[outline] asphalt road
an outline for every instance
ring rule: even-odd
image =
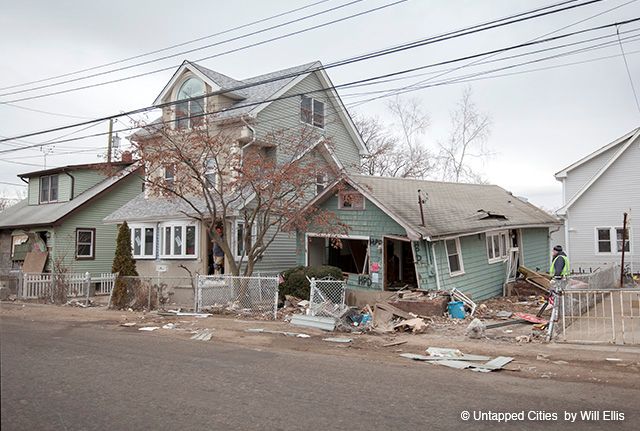
[[[604,384],[582,383],[555,383],[547,379],[525,379],[512,372],[482,374],[408,361],[405,365],[352,358],[286,351],[257,350],[236,345],[178,339],[110,327],[101,328],[94,323],[60,322],[42,323],[4,317],[0,323],[1,377],[1,430],[214,430],[416,430],[577,429],[638,429],[640,391],[610,387]],[[523,412],[557,413],[557,420],[517,420],[506,424],[493,421],[464,421],[460,418],[462,411]],[[564,411],[579,412],[586,410],[616,410],[626,415],[623,421],[564,421]]]

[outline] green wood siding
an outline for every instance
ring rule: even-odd
[[[348,171],[356,172],[360,164],[360,156],[358,147],[349,134],[346,127],[336,113],[336,103],[326,94],[322,92],[313,92],[308,95],[325,103],[325,129],[315,128],[320,136],[324,135],[329,139],[337,157]],[[275,101],[259,113],[255,127],[258,139],[265,136],[269,133],[285,129],[295,130],[304,127],[313,127],[300,122],[300,97],[292,97]],[[287,92],[285,96],[307,92],[324,88],[315,74],[311,74]],[[279,152],[279,156],[285,154],[285,152]]]
[[[534,270],[538,268],[543,272],[548,271],[550,264],[550,246],[548,236],[549,228],[538,228],[534,229],[523,229],[522,243],[524,258],[524,265],[529,268]]]
[[[29,178],[28,191],[28,205],[39,205],[39,177],[33,177]]]
[[[63,221],[62,225],[55,227],[55,244],[54,259],[62,259],[66,267],[73,272],[109,272],[113,261],[117,231],[117,226],[103,224],[102,220],[107,216],[140,193],[141,189],[141,179],[133,173],[90,203],[81,208]],[[95,260],[75,260],[75,236],[76,228],[95,228]]]
[[[74,178],[74,193],[75,197],[102,181],[107,177],[106,174],[98,170],[80,170],[71,172],[71,174]]]

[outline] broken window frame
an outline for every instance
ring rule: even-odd
[[[366,209],[365,200],[364,196],[360,192],[354,191],[348,191],[339,193],[338,198],[338,209],[341,210],[362,211]],[[359,202],[355,202],[359,205],[354,206],[354,197],[356,197]]]
[[[447,258],[447,264],[449,271],[450,277],[453,277],[462,275],[465,273],[460,243],[460,237],[453,238],[444,240],[445,251]],[[459,269],[452,272],[451,267],[451,262],[450,257],[457,256],[458,263]],[[449,247],[446,243],[453,241],[455,245],[455,253],[450,253]]]
[[[503,231],[486,232],[486,247],[488,262],[490,264],[501,262],[508,258],[510,249],[510,239],[508,231]],[[499,255],[495,256],[496,246],[496,242],[498,247],[497,248]]]

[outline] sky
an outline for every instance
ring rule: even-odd
[[[318,0],[153,1],[112,0],[108,2],[26,0],[2,3],[0,22],[0,137],[2,138],[66,125],[151,105],[182,60],[197,60],[390,3],[395,0],[364,0],[306,20],[301,18],[354,0],[329,0],[285,16],[136,60],[144,61],[219,42],[291,20],[293,24],[148,64],[48,88],[13,94],[5,94],[134,64],[130,61],[62,78],[8,89],[4,88],[97,66],[178,44],[318,2]],[[483,59],[494,63],[468,66],[469,61],[456,63],[453,67],[465,66],[431,82],[450,81],[455,77],[522,62],[597,43],[612,42],[606,47],[507,70],[466,83],[452,82],[407,93],[404,97],[416,98],[432,121],[421,142],[435,151],[450,129],[450,115],[466,86],[470,86],[476,107],[491,118],[491,133],[487,144],[493,156],[475,166],[487,180],[550,210],[561,206],[561,187],[552,174],[640,125],[640,109],[636,104],[629,76],[640,93],[640,36],[640,22],[619,26],[628,69],[613,27]],[[323,64],[560,2],[556,0],[408,0],[386,8],[282,39],[198,62],[204,66],[239,79],[318,60]],[[545,37],[640,17],[640,0],[608,0],[504,27],[327,70],[334,85],[480,53]],[[17,174],[42,169],[45,154],[36,148],[0,154],[0,196],[16,196],[25,190]],[[105,135],[47,147],[46,167],[101,161],[108,140]],[[73,132],[68,138],[107,131],[106,121],[82,131],[77,128],[1,143],[0,150],[48,141]],[[390,89],[433,77],[428,75],[361,88],[339,90],[347,106],[373,96],[351,94]],[[386,98],[349,108],[353,112],[391,122]],[[168,70],[110,84],[24,101],[11,100],[127,77],[164,68]],[[602,40],[512,60],[503,57],[603,36]],[[415,73],[447,70],[453,66],[441,66]],[[127,124],[126,119],[115,125],[116,129]]]

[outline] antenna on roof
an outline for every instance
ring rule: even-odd
[[[418,189],[418,202],[420,210],[421,222],[421,226],[426,226],[425,223],[424,213],[423,206],[427,199],[422,196],[422,192],[421,189]]]

